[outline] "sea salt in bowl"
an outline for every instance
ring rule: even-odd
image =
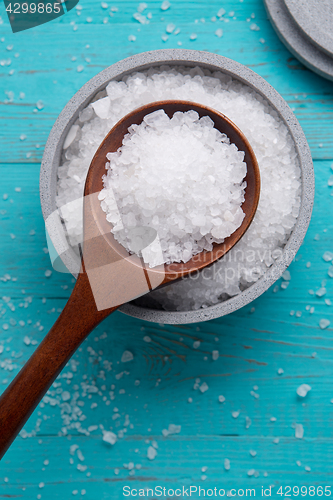
[[[172,49],[138,54],[113,65],[99,74],[85,85],[66,106],[53,127],[46,146],[41,169],[41,180],[40,185],[43,214],[47,224],[47,229],[54,248],[54,253],[60,255],[67,268],[75,275],[79,269],[79,259],[68,243],[64,227],[57,213],[56,197],[58,172],[61,161],[63,147],[69,132],[82,110],[113,80],[118,81],[137,71],[143,71],[164,65],[192,68],[197,67],[214,72],[218,71],[256,91],[259,99],[265,101],[270,107],[272,112],[287,130],[301,172],[300,205],[297,220],[285,245],[282,246],[279,256],[257,281],[236,295],[210,306],[196,310],[166,311],[157,308],[156,302],[149,299],[149,295],[138,303],[126,304],[119,309],[125,313],[149,321],[172,324],[188,323],[209,320],[232,312],[242,307],[258,297],[276,281],[294,258],[303,240],[310,220],[314,194],[314,178],[312,161],[310,151],[301,127],[283,98],[262,78],[247,68],[231,60],[214,54],[204,52]]]

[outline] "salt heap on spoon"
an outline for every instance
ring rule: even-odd
[[[235,144],[231,144],[227,136],[214,128],[214,122],[207,116],[200,117],[196,111],[176,112],[171,118],[161,109],[145,116],[141,124],[131,126],[124,138],[122,147],[116,152],[108,154],[107,173],[103,178],[104,187],[99,196],[102,208],[107,214],[107,219],[113,226],[111,230],[117,240],[131,253],[136,253],[136,238],[133,238],[133,228],[145,226],[155,229],[160,240],[155,253],[143,257],[151,267],[165,263],[186,262],[203,250],[211,251],[214,243],[221,243],[241,225],[245,215],[241,207],[244,200],[246,184],[244,180],[247,170],[243,152],[238,150]],[[157,249],[162,248],[163,255]]]

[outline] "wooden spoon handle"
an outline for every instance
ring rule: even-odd
[[[0,460],[10,445],[57,376],[79,346],[91,331],[106,317],[118,307],[101,311],[97,311],[93,296],[86,273],[81,273],[71,296],[59,318],[31,357],[5,391],[0,398]]]

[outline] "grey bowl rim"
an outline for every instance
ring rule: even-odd
[[[294,56],[309,69],[322,77],[332,81],[333,79],[333,57],[325,52],[312,42],[295,22],[290,13],[283,0],[263,0],[268,17],[276,33],[281,41]]]
[[[306,12],[304,14],[304,6],[300,0],[283,0],[286,7],[291,17],[297,26],[300,30],[310,42],[320,50],[331,57],[333,56],[333,37],[331,40],[329,34],[324,33],[318,29],[318,25],[317,23],[313,25]],[[331,43],[326,43],[329,41]],[[320,5],[319,8],[320,11]]]
[[[310,222],[314,198],[314,173],[311,152],[303,131],[296,117],[282,96],[263,78],[247,67],[233,60],[217,54],[203,51],[182,49],[162,49],[137,54],[117,62],[101,71],[76,92],[59,115],[49,135],[45,148],[41,166],[40,179],[40,196],[44,221],[55,209],[55,190],[51,188],[52,175],[55,161],[59,162],[62,145],[70,127],[75,121],[80,110],[84,108],[100,90],[104,89],[111,80],[118,79],[136,71],[142,71],[150,67],[166,65],[198,66],[215,71],[219,71],[251,87],[265,99],[284,121],[294,141],[302,172],[302,189],[300,213],[296,224],[284,249],[281,261],[270,267],[263,277],[240,294],[225,301],[206,308],[193,311],[168,311],[145,308],[129,303],[121,306],[120,311],[133,317],[156,323],[171,324],[186,324],[211,320],[231,313],[247,305],[264,293],[279,278],[292,261],[303,241]]]

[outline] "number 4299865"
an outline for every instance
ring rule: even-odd
[[[6,9],[7,12],[11,14],[29,14],[29,13],[33,14],[37,13],[44,14],[46,13],[49,14],[53,13],[58,14],[61,12],[61,3],[29,3],[25,2],[21,3],[18,2],[13,4],[9,3]]]
[[[332,495],[331,486],[300,486],[302,487],[296,486],[293,487],[289,486],[282,486],[277,490],[276,494],[282,497],[313,496],[319,497],[324,496],[328,497]]]

